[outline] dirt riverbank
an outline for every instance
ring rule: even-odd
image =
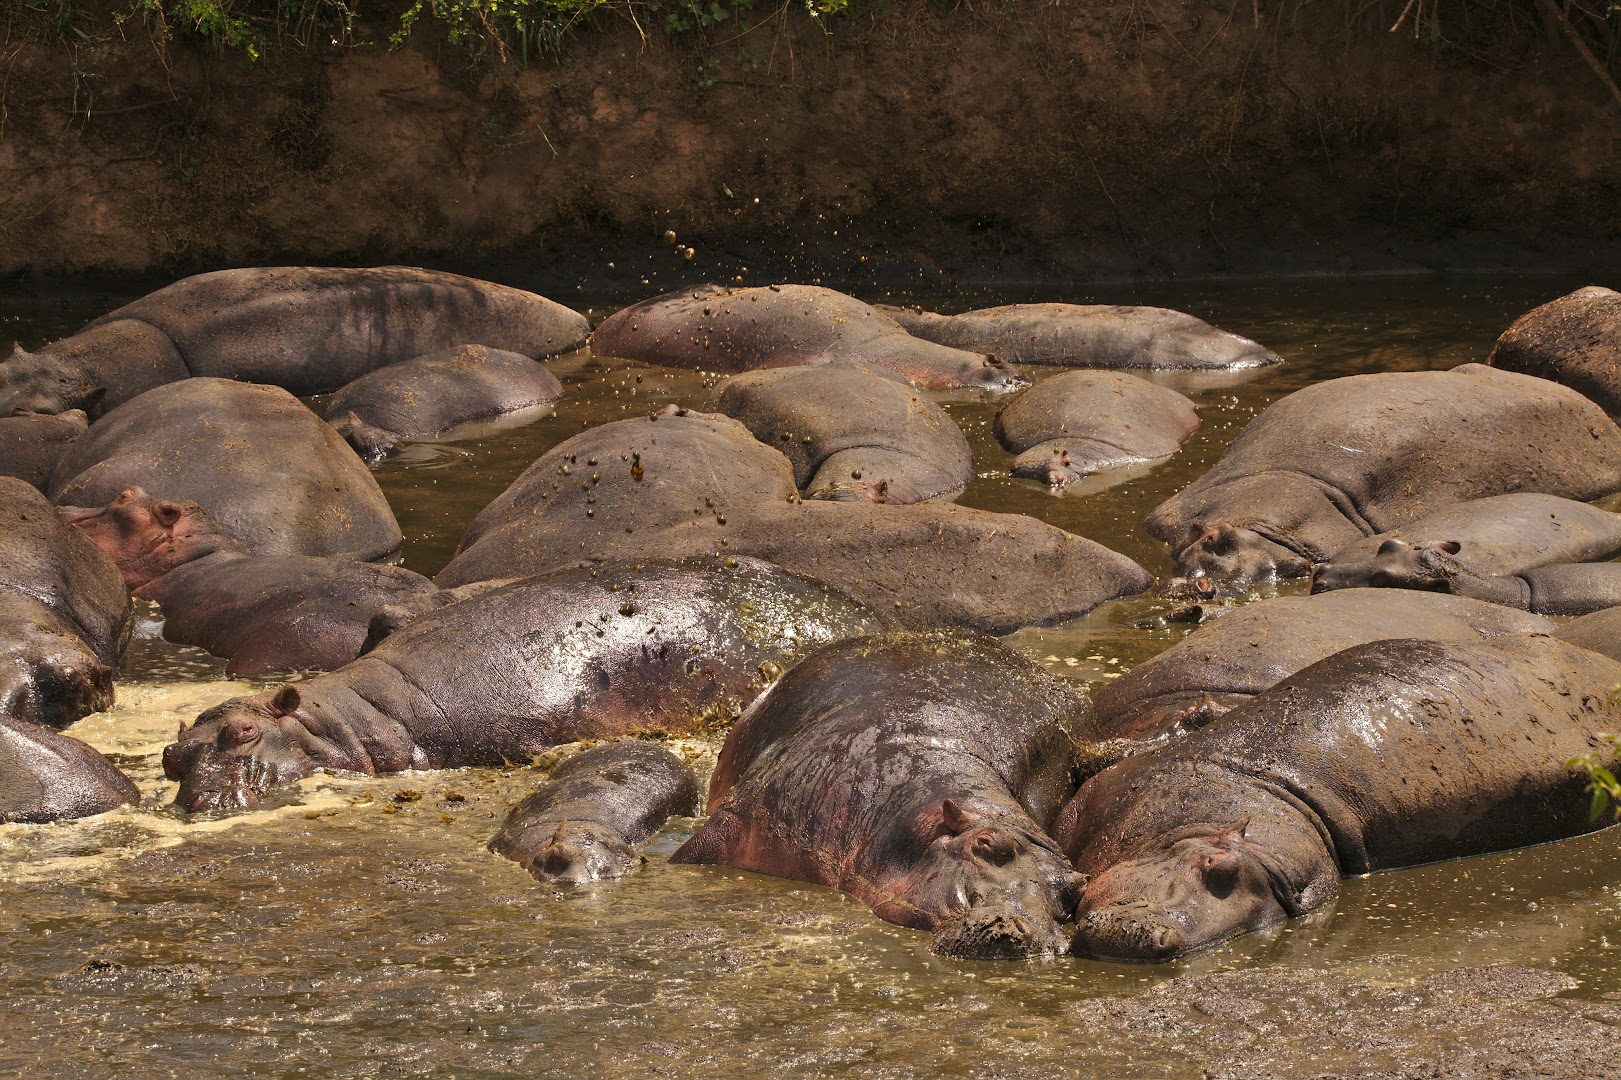
[[[1006,5],[917,3],[821,26],[794,3],[717,34],[643,37],[630,21],[612,16],[568,38],[561,60],[505,69],[474,65],[427,26],[390,52],[391,14],[358,26],[353,47],[275,48],[256,61],[177,40],[156,43],[138,18],[74,46],[14,40],[0,51],[0,274],[174,273],[242,263],[408,261],[448,266],[511,265],[538,287],[670,285],[676,278],[780,275],[868,283],[1446,268],[1565,268],[1614,263],[1621,248],[1621,110],[1565,43],[1539,31],[1476,39],[1455,28],[1467,48],[1420,44],[1387,32],[1400,4],[1294,0],[1228,6],[1205,0],[1128,0],[1062,5],[1014,0]]]

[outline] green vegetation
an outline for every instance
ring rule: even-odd
[[[799,8],[825,24],[860,12],[878,17],[903,8],[886,0],[387,0],[382,9],[366,9],[371,31],[394,48],[433,25],[476,62],[529,64],[558,56],[571,33],[622,19],[643,35],[689,36],[707,45],[728,42],[757,24]],[[72,44],[90,40],[110,20],[121,30],[130,19],[143,20],[161,41],[186,41],[257,59],[268,47],[353,45],[359,0],[5,0],[9,10],[3,41],[21,35]],[[1356,22],[1426,46],[1450,50],[1495,67],[1504,64],[1503,47],[1534,38],[1563,41],[1621,97],[1614,78],[1621,69],[1621,0],[1366,0],[1347,6],[1347,27]],[[1234,19],[1286,33],[1297,31],[1303,8],[1306,18],[1329,18],[1331,4],[1302,0],[1292,6],[1280,0],[1205,0],[1224,30]],[[982,18],[1013,11],[1019,0],[998,0],[979,9]],[[1122,16],[1126,25],[1149,25],[1156,21],[1133,4]]]
[[[408,6],[389,5],[393,12],[366,11],[374,26],[383,29],[392,48],[431,24],[438,24],[447,38],[481,62],[526,64],[559,54],[568,35],[577,28],[602,26],[609,18],[626,20],[642,34],[694,35],[706,41],[748,29],[748,24],[781,14],[790,5],[801,5],[817,21],[846,16],[853,0],[789,0],[757,5],[757,0],[407,0]],[[272,44],[302,47],[354,44],[355,21],[361,14],[357,0],[114,0],[111,21],[121,31],[132,18],[144,21],[160,41],[190,42],[257,60]],[[69,0],[10,0],[5,41],[20,35],[72,44],[91,40],[98,21],[93,4]]]
[[[1566,767],[1574,772],[1585,774],[1588,778],[1587,790],[1591,793],[1590,819],[1595,821],[1608,811],[1621,819],[1621,788],[1614,771],[1621,756],[1621,736],[1601,732],[1599,737],[1610,743],[1610,750],[1594,751],[1571,759]]]

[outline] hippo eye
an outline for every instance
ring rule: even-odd
[[[221,729],[219,740],[221,747],[227,749],[243,746],[256,740],[260,734],[259,727],[252,719],[238,718],[229,722]]]
[[[1011,839],[998,837],[986,831],[975,838],[972,850],[975,856],[996,866],[1004,866],[1013,860],[1018,852],[1017,846]]]

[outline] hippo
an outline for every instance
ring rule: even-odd
[[[565,742],[630,734],[692,734],[728,720],[801,655],[823,642],[870,632],[877,625],[863,608],[826,586],[751,560],[733,560],[734,565],[660,562],[569,571],[521,580],[420,616],[341,669],[261,694],[229,700],[201,714],[163,753],[165,775],[181,783],[174,803],[185,811],[252,808],[272,789],[324,769],[373,775],[408,770],[499,765],[528,758]]]
[[[1589,505],[1545,495],[1522,493],[1467,502],[1347,546],[1313,571],[1312,592],[1364,587],[1414,589],[1463,596],[1544,614],[1577,615],[1621,603],[1621,564],[1600,561],[1621,556],[1621,516]]]
[[[140,794],[134,783],[102,755],[81,741],[18,718],[0,708],[0,823],[41,823],[89,817],[139,802]]]
[[[1158,307],[1032,303],[987,308],[949,316],[912,308],[881,306],[877,309],[895,319],[907,332],[924,339],[960,349],[993,353],[1011,362],[1088,368],[1240,370],[1282,363],[1281,357],[1251,340],[1216,328],[1189,314]]]
[[[283,389],[212,378],[192,378],[153,389],[105,414],[58,461],[48,491],[56,503],[82,507],[105,506],[129,488],[140,487],[158,499],[181,503],[196,500],[231,539],[252,554],[336,556],[363,560],[384,557],[401,544],[401,531],[374,477],[341,437]]]
[[[0,420],[0,476],[15,477],[43,491],[57,462],[68,447],[85,433],[89,424],[88,416],[80,409],[53,415],[22,410]]]
[[[1610,607],[1593,612],[1561,624],[1553,630],[1553,634],[1560,639],[1609,657],[1621,662],[1621,607]]]
[[[828,886],[862,899],[884,921],[931,932],[933,949],[944,955],[977,959],[1013,959],[1065,951],[1071,913],[1081,883],[1042,828],[1072,789],[1068,740],[1082,700],[1061,681],[983,635],[933,631],[884,635],[835,643],[810,656],[743,714],[726,739],[710,785],[708,821],[675,853],[672,863],[724,865]]]
[[[966,388],[1008,390],[1023,384],[1022,378],[998,357],[939,345],[909,335],[893,318],[856,299],[825,287],[787,284],[735,289],[708,285],[659,296],[627,308],[605,319],[595,330],[590,342],[594,355],[729,374],[761,368],[859,362],[896,371],[918,387],[939,390]]]
[[[362,376],[339,390],[326,404],[324,416],[362,457],[374,460],[386,456],[408,438],[439,434],[466,423],[504,415],[553,402],[563,394],[562,384],[545,366],[524,355],[477,345],[464,345],[396,363]]]
[[[565,441],[541,457],[473,520],[450,563],[434,579],[441,588],[604,561],[689,556],[748,555],[833,584],[901,626],[957,625],[994,633],[1074,618],[1110,598],[1145,591],[1153,580],[1141,566],[1117,552],[1029,517],[937,504],[890,506],[799,499],[792,466],[782,453],[755,440],[742,425],[726,417],[669,407],[648,418],[603,424]]]
[[[718,411],[742,422],[757,439],[782,451],[792,463],[796,483],[807,498],[905,504],[960,494],[975,477],[973,457],[965,436],[941,408],[901,382],[867,371],[832,366],[783,368],[742,373],[729,379],[717,402]]]
[[[112,703],[114,671],[130,631],[132,608],[129,594],[114,564],[95,545],[62,522],[40,491],[16,478],[0,477],[0,715],[61,728]]]
[[[101,510],[64,509],[63,516],[93,539],[116,562],[134,596],[157,602],[164,615],[164,637],[178,644],[198,646],[229,661],[225,673],[233,676],[299,669],[332,670],[358,657],[367,641],[371,620],[385,608],[438,590],[427,578],[401,567],[309,556],[252,556],[224,534],[200,506],[154,499],[138,487],[128,489]]]
[[[1607,824],[1590,817],[1586,778],[1567,769],[1569,759],[1610,745],[1596,733],[1616,730],[1621,714],[1611,692],[1621,680],[1621,663],[1543,635],[1509,635],[1485,642],[1377,641],[1342,651],[1299,672],[1213,724],[1159,749],[1129,758],[1089,779],[1057,818],[1052,835],[1089,880],[1077,908],[1074,951],[1101,960],[1165,961],[1310,912],[1337,897],[1340,877],[1485,853],[1579,835]]]
[[[351,268],[267,267],[230,269],[185,278],[88,323],[80,332],[31,354],[20,352],[0,367],[0,416],[19,408],[51,413],[82,407],[93,417],[157,386],[197,375],[276,385],[301,396],[332,391],[373,370],[417,356],[473,343],[539,359],[580,348],[590,328],[584,316],[535,294],[459,275],[408,267]]]
[[[1385,373],[1351,376],[1318,383],[1278,400],[1256,417],[1203,476],[1152,511],[1145,521],[1149,533],[1170,546],[1178,575],[1169,590],[1240,593],[1273,579],[1299,577],[1357,539],[1398,527],[1463,501],[1522,491],[1539,492],[1587,502],[1621,489],[1621,432],[1595,404],[1574,391],[1543,380],[1470,363],[1449,371]]]
[[[1003,447],[1017,456],[1010,469],[1013,476],[1037,480],[1060,492],[1093,473],[1166,457],[1175,452],[1200,424],[1193,402],[1178,392],[1119,372],[1074,371],[1064,373],[1023,390],[1005,404],[995,417],[994,432]]]
[[[1367,590],[1350,590],[1303,597],[1277,597],[1238,607],[1096,690],[1083,734],[1088,756],[1101,765],[1126,753],[1149,749],[1200,728],[1311,664],[1352,646],[1395,637],[1471,643],[1505,634],[1549,632],[1554,628],[1550,620],[1480,601],[1430,593],[1373,593]]]
[[[191,373],[170,339],[160,328],[131,319],[86,328],[75,334],[30,353],[15,345],[12,357],[0,363],[0,416],[22,411],[54,414],[77,410],[92,418],[153,388],[188,377]]]
[[[1598,403],[1612,419],[1621,420],[1621,293],[1599,286],[1588,286],[1538,307],[1517,319],[1496,342],[1486,363],[1502,369],[1548,379],[1572,388]]]
[[[622,876],[646,861],[634,849],[655,834],[672,815],[695,816],[699,808],[698,783],[689,765],[665,748],[643,742],[620,741],[587,749],[554,767],[545,785],[515,806],[489,845],[492,851],[520,864],[542,883],[573,886]]]

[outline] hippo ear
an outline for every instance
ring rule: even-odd
[[[974,826],[981,816],[960,806],[955,800],[946,797],[941,804],[942,820],[950,835],[960,835]]]
[[[180,520],[184,511],[182,507],[174,502],[162,501],[153,504],[152,511],[153,518],[162,526],[166,528],[171,528]]]
[[[275,695],[269,705],[269,710],[272,716],[280,717],[289,715],[297,711],[301,704],[301,695],[295,686],[289,685],[281,688]]]
[[[1449,555],[1455,555],[1459,553],[1461,549],[1461,544],[1456,541],[1438,541],[1424,545],[1427,549]]]
[[[1202,521],[1196,520],[1189,524],[1182,545],[1184,549],[1200,542],[1210,530]]]
[[[144,489],[138,486],[133,486],[123,490],[118,494],[113,501],[113,505],[125,505],[139,500],[145,496]]]
[[[176,739],[177,742],[183,739],[191,727],[183,720],[179,723],[179,727]]]
[[[1221,846],[1226,846],[1236,841],[1244,839],[1251,819],[1247,817],[1240,821],[1219,830],[1214,839],[1215,843]]]

